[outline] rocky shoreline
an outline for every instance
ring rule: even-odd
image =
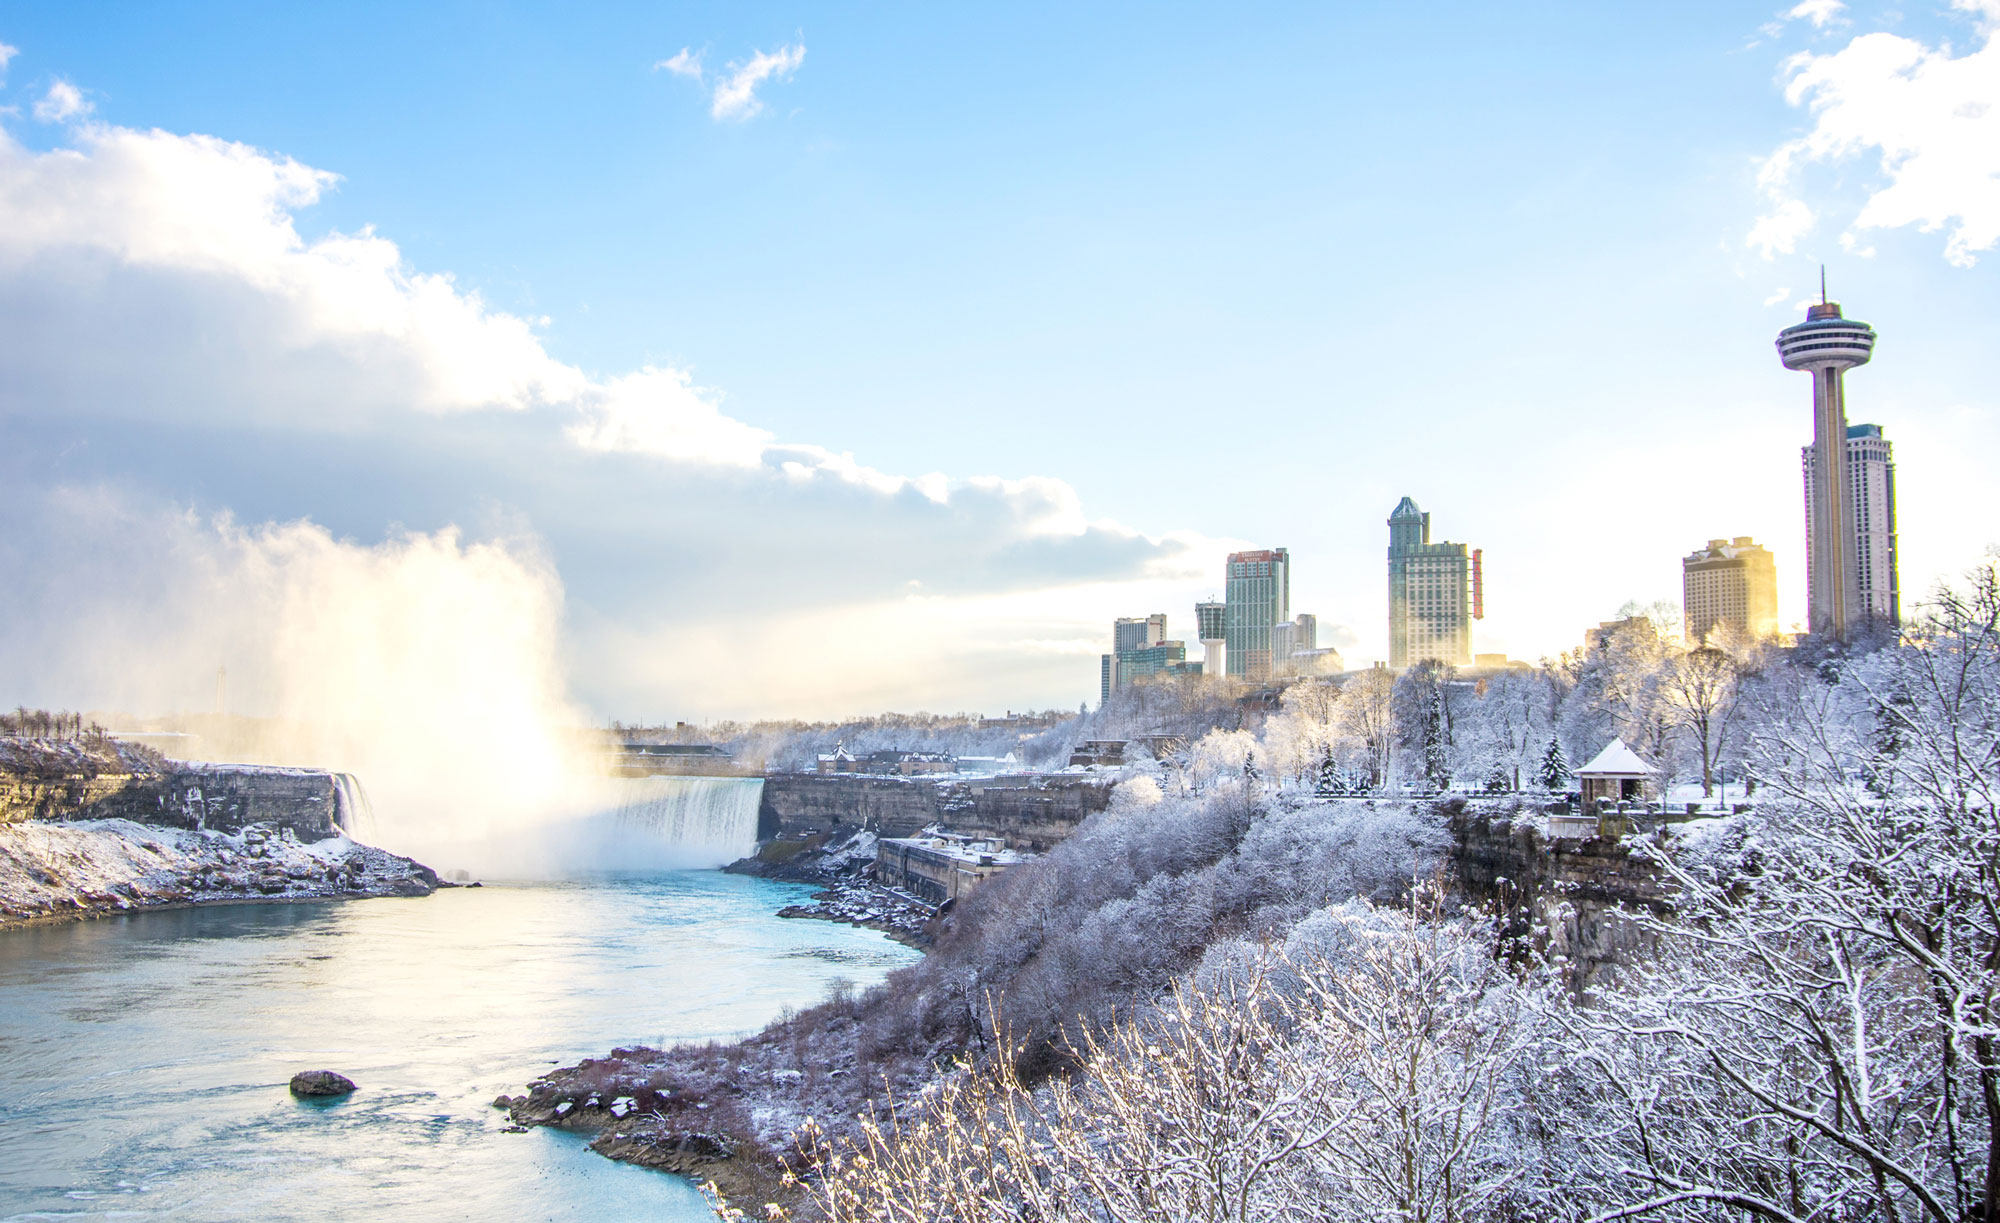
[[[937,910],[921,902],[870,883],[842,882],[815,893],[810,903],[787,906],[776,913],[779,917],[834,921],[882,932],[895,941],[919,950],[927,949],[935,938]]]
[[[821,834],[800,840],[773,840],[760,845],[756,854],[721,868],[727,872],[819,887],[809,903],[790,905],[778,910],[779,917],[834,921],[883,932],[896,941],[922,951],[933,943],[941,910],[911,896],[884,888],[874,882],[876,835],[865,830],[840,839]]]
[[[773,1104],[798,1089],[798,1073],[768,1056],[774,1036],[769,1030],[732,1046],[622,1049],[547,1073],[528,1085],[527,1094],[495,1099],[516,1127],[544,1126],[592,1135],[590,1149],[609,1158],[710,1183],[729,1201],[750,1208],[796,1198],[799,1189],[785,1179],[799,1155],[790,1146],[806,1115]],[[877,930],[908,946],[926,950],[937,936],[946,915],[929,905],[874,883],[875,835],[864,831],[847,836],[765,841],[754,855],[721,868],[726,872],[818,887],[810,902],[785,906],[777,916],[837,922]],[[822,1066],[818,1072],[834,1077],[861,1072],[858,1066]]]
[[[109,819],[70,822],[30,821],[0,825],[0,929],[124,913],[223,904],[312,901],[393,896],[424,896],[450,884],[421,863],[337,836],[306,844],[288,828],[251,824],[234,833],[173,828]]]
[[[611,1095],[616,1088],[593,1089],[576,1081],[608,1063],[588,1060],[530,1084],[529,1094],[495,1099],[494,1107],[506,1109],[513,1129],[539,1126],[592,1135],[588,1145],[593,1152],[613,1160],[688,1178],[704,1186],[712,1184],[725,1199],[739,1203],[783,1202],[796,1191],[785,1183],[785,1168],[766,1151],[716,1128],[703,1128],[697,1121],[678,1117],[684,1108],[706,1109],[706,1103],[676,1105],[670,1095],[632,1086],[633,1094]],[[639,1100],[648,1097],[648,1107],[641,1108]]]

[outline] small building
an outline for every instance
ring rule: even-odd
[[[937,906],[960,898],[1006,870],[1033,856],[1005,848],[997,840],[961,836],[932,829],[917,837],[881,839],[877,844],[876,882]]]
[[[858,757],[848,751],[842,743],[837,743],[834,753],[818,755],[816,763],[818,773],[891,775],[900,776],[952,773],[958,772],[958,759],[945,753],[885,749],[874,751]]]
[[[958,760],[947,753],[893,750],[871,752],[867,758],[867,772],[907,776],[929,774],[954,773],[958,771]]]
[[[1095,767],[1122,767],[1126,762],[1127,740],[1109,741],[1087,741],[1075,749],[1068,763],[1072,766]]]
[[[1585,812],[1589,811],[1596,800],[1612,802],[1642,801],[1655,795],[1657,788],[1657,770],[1647,764],[1620,739],[1614,738],[1596,757],[1576,771]]]

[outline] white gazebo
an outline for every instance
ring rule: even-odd
[[[1656,789],[1657,770],[1646,763],[1620,739],[1614,738],[1597,756],[1576,771],[1585,811],[1590,811],[1594,800],[1602,799],[1613,802],[1641,801],[1651,796]]]

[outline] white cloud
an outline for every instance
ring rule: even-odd
[[[701,62],[702,52],[692,52],[685,47],[668,59],[657,62],[654,66],[655,71],[664,69],[675,75],[686,77],[699,81],[703,80],[704,74]]]
[[[714,404],[712,393],[693,385],[691,375],[682,370],[649,368],[591,387],[582,397],[582,418],[566,430],[571,440],[588,450],[636,452],[670,460],[704,462],[743,467],[757,467],[774,439],[771,433],[725,417]]]
[[[88,115],[95,108],[72,83],[59,79],[51,85],[43,98],[34,105],[33,112],[36,118],[43,122],[60,122]]]
[[[2000,240],[2000,43],[1994,38],[2000,23],[2000,0],[1960,0],[1959,8],[1982,16],[1978,48],[1964,55],[1889,33],[1862,34],[1836,53],[1794,56],[1784,65],[1787,101],[1810,110],[1814,125],[1806,134],[1780,146],[1764,162],[1758,179],[1771,204],[1745,240],[1768,257],[1789,252],[1813,223],[1813,211],[1803,202],[1800,180],[1808,166],[1835,164],[1870,155],[1878,158],[1882,180],[1871,186],[1851,221],[1851,230],[1915,226],[1922,232],[1946,231],[1945,257],[1964,268]]]
[[[1765,299],[1762,304],[1767,307],[1778,304],[1790,295],[1791,290],[1787,287],[1778,289]]]
[[[1847,6],[1840,0],[1802,0],[1785,14],[1788,20],[1808,20],[1815,28],[1822,28],[1841,19],[1840,15]]]
[[[1773,211],[1760,218],[1746,237],[1746,246],[1760,250],[1764,258],[1770,259],[1779,254],[1790,254],[1796,249],[1797,240],[1813,229],[1816,219],[1810,208],[1799,199],[1785,199],[1775,202]]]
[[[18,48],[4,43],[0,43],[0,81],[4,81],[5,73],[10,62],[18,53]]]
[[[803,43],[787,45],[774,52],[757,52],[748,62],[730,64],[727,76],[715,85],[711,113],[716,120],[746,119],[760,112],[764,106],[755,91],[767,79],[787,79],[801,64],[805,54]]]
[[[1089,691],[1093,673],[1017,665],[1014,641],[1094,641],[1103,609],[1184,607],[1205,590],[1225,544],[1188,535],[1149,535],[1087,515],[1078,493],[1062,480],[884,473],[844,450],[788,441],[724,412],[722,398],[683,369],[655,367],[592,375],[549,354],[530,320],[494,309],[446,275],[413,269],[395,243],[371,230],[310,237],[300,218],[339,182],[335,175],[231,141],[83,122],[55,150],[31,151],[0,129],[0,367],[0,409],[10,440],[0,451],[0,521],[12,521],[71,474],[181,503],[240,507],[247,521],[308,516],[354,532],[403,521],[428,530],[494,517],[544,539],[573,599],[564,610],[563,655],[580,663],[569,679],[602,713],[632,715],[683,693],[731,694],[735,712],[781,712],[814,683],[830,710],[916,702],[947,708],[998,707]],[[627,639],[728,640],[796,624],[764,687],[744,686],[740,653],[670,652],[646,671],[605,644]],[[898,611],[874,667],[825,669],[825,638],[805,630],[821,618],[855,624],[914,589],[925,598]],[[96,560],[86,541],[21,559],[45,603]],[[1021,600],[986,639],[971,643],[950,619],[977,599]],[[1081,621],[1058,591],[1099,590]],[[28,650],[0,642],[0,681]],[[898,636],[930,644],[897,654]]]

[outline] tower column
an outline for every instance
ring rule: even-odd
[[[1810,603],[1815,615],[1811,630],[1846,640],[1850,628],[1854,583],[1853,562],[1847,545],[1853,538],[1852,508],[1850,504],[1842,369],[1838,366],[1821,366],[1813,370],[1815,421],[1812,587]]]

